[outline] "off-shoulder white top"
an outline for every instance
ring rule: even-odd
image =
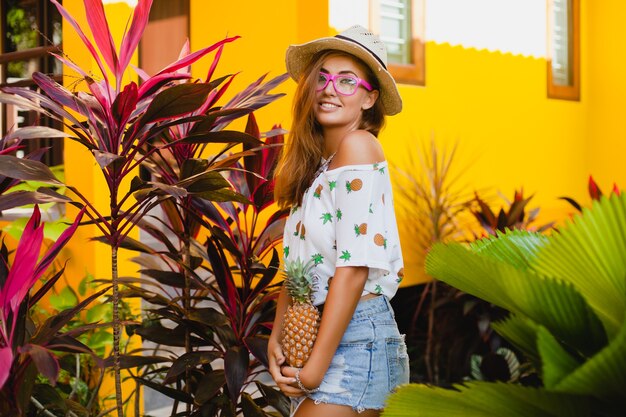
[[[344,166],[321,172],[304,194],[301,206],[293,207],[286,223],[283,242],[284,260],[294,260],[299,258],[305,262],[312,259],[315,265],[316,286],[313,303],[319,305],[325,301],[330,283],[337,267],[350,266],[369,266],[369,273],[363,294],[372,293],[393,297],[403,276],[403,263],[393,203],[392,191],[387,162]]]

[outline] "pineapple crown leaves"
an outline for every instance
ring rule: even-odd
[[[310,302],[312,294],[316,288],[317,282],[316,276],[313,272],[315,265],[314,259],[304,262],[299,257],[291,261],[285,261],[284,274],[285,284],[289,294],[294,302],[301,303]]]

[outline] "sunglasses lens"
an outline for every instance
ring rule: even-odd
[[[340,93],[345,94],[353,94],[358,86],[358,81],[356,78],[349,76],[339,76],[335,78],[335,86]]]
[[[317,85],[317,89],[318,91],[325,88],[329,79],[329,78],[328,74],[322,73],[320,73],[318,77]]]

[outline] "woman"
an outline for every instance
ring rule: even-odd
[[[290,139],[277,170],[275,196],[280,206],[291,207],[284,234],[285,261],[297,259],[314,262],[315,288],[313,304],[318,305],[322,313],[318,335],[307,363],[300,369],[288,366],[280,344],[283,316],[290,301],[285,287],[281,292],[268,349],[270,372],[280,389],[287,395],[299,399],[295,417],[325,416],[336,417],[361,415],[367,417],[380,415],[386,396],[399,384],[408,382],[408,358],[403,337],[399,334],[389,302],[402,278],[403,268],[388,170],[383,151],[376,137],[384,123],[384,116],[398,113],[403,105],[395,83],[386,68],[386,50],[382,41],[362,27],[355,26],[336,36],[289,47],[286,56],[287,71],[298,83],[293,110],[294,119]]]

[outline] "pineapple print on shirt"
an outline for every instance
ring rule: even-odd
[[[313,195],[315,198],[319,199],[321,197],[321,193],[323,189],[323,187],[321,184],[317,186]]]
[[[359,225],[355,224],[354,227],[355,233],[357,237],[363,235],[365,235],[367,232],[367,224],[365,223],[363,223]]]
[[[395,218],[391,185],[386,162],[375,164],[347,166],[322,172],[305,193],[302,203],[289,217],[285,228],[284,259],[294,260],[298,258],[311,262],[319,281],[313,296],[314,305],[324,302],[329,286],[329,278],[335,273],[335,268],[345,266],[367,266],[369,270],[364,293],[384,294],[389,297],[394,295],[403,276],[403,268]],[[307,234],[305,223],[309,230]]]
[[[346,181],[346,189],[348,193],[361,190],[363,185],[363,181],[358,178],[353,179],[355,180],[350,181]]]

